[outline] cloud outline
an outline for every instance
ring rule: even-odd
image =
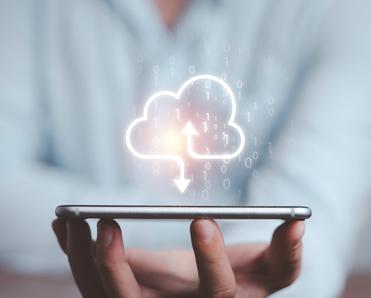
[[[131,140],[131,135],[134,128],[140,123],[148,120],[148,110],[154,100],[162,96],[168,96],[176,100],[179,100],[184,90],[190,85],[196,81],[201,80],[208,80],[216,82],[222,86],[226,90],[228,95],[231,100],[231,114],[227,123],[227,125],[236,129],[240,137],[240,145],[236,151],[231,154],[225,155],[226,154],[219,155],[215,154],[211,155],[204,155],[194,152],[189,155],[195,159],[232,159],[239,155],[243,150],[246,142],[244,133],[242,129],[235,121],[237,109],[236,99],[232,90],[226,82],[215,76],[207,74],[203,74],[192,77],[183,83],[176,93],[169,91],[161,91],[154,94],[148,98],[143,110],[143,116],[137,118],[131,122],[126,131],[125,138],[126,145],[131,153],[138,158],[149,160],[171,160],[177,162],[180,168],[180,178],[184,180],[184,161],[180,156],[168,154],[142,154],[135,150]],[[190,142],[188,142],[187,148],[189,149]]]

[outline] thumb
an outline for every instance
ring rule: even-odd
[[[295,281],[300,274],[302,250],[302,238],[304,234],[305,226],[303,221],[295,221],[293,222],[285,222],[276,229],[273,235],[270,247],[268,248],[266,256],[269,270],[272,277],[272,287],[275,291],[289,285]]]
[[[200,283],[200,291],[201,297],[216,298],[230,298],[235,297],[236,287],[236,281],[230,264],[225,251],[223,238],[215,221],[203,219],[192,221],[191,230],[192,243],[196,259]]]

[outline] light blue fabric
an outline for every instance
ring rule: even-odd
[[[45,1],[23,1],[14,0],[0,2],[0,236],[0,265],[18,270],[39,271],[61,269],[65,262],[57,248],[50,226],[55,206],[68,203],[165,204],[196,204],[307,205],[313,208],[313,218],[308,222],[304,245],[303,274],[293,286],[278,293],[275,297],[336,297],[342,286],[358,229],[366,212],[362,204],[370,196],[371,140],[371,68],[370,3],[366,1],[351,2],[347,1],[193,1],[172,33],[165,28],[152,2],[143,0]],[[141,113],[144,100],[153,92],[165,89],[176,90],[185,79],[203,72],[225,78],[238,97],[239,121],[243,126],[248,139],[248,146],[242,157],[228,165],[228,174],[233,186],[227,190],[220,187],[225,176],[219,172],[220,163],[212,164],[211,174],[213,185],[206,198],[202,199],[202,188],[196,188],[181,197],[173,187],[169,187],[170,163],[160,163],[161,178],[153,175],[151,162],[142,162],[130,156],[122,143],[124,130],[128,123]],[[122,222],[127,244],[146,247],[189,247],[188,222]],[[251,222],[222,222],[227,243],[268,240],[277,222]]]

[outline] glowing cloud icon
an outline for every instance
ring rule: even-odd
[[[235,129],[239,138],[239,145],[232,153],[214,154],[200,154],[194,151],[193,138],[199,133],[189,119],[182,130],[182,134],[187,138],[187,153],[191,158],[199,160],[226,160],[235,158],[243,151],[245,144],[245,136],[240,126],[235,121],[237,108],[234,94],[230,87],[223,80],[211,75],[198,75],[187,80],[179,89],[177,93],[169,91],[161,91],[152,95],[145,104],[143,112],[143,116],[136,119],[132,122],[127,129],[125,137],[126,146],[135,157],[148,160],[166,160],[176,162],[179,168],[179,176],[173,181],[182,194],[187,188],[191,180],[185,177],[185,163],[182,157],[176,154],[144,154],[135,149],[132,143],[132,133],[135,127],[141,123],[147,121],[150,107],[157,100],[163,97],[171,98],[175,100],[180,100],[185,89],[198,81],[208,80],[222,87],[230,101],[231,109],[230,115],[227,122],[227,126]]]

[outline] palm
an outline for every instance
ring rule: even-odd
[[[127,251],[128,260],[146,296],[151,297],[199,297],[198,292],[199,282],[196,264],[193,251],[166,251],[152,252],[132,249]],[[284,286],[285,281],[279,282],[279,278],[285,274],[285,268],[272,270],[270,263],[271,258],[267,244],[243,244],[226,247],[226,251],[234,273],[237,284],[237,297],[265,297],[276,289]]]

